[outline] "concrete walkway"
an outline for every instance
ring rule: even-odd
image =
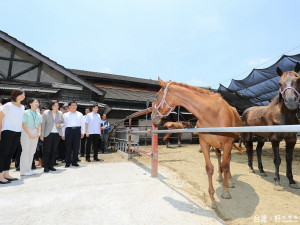
[[[149,173],[137,165],[131,162],[117,162],[115,163],[103,163],[84,165],[78,168],[71,167],[67,169],[63,167],[57,167],[57,171],[46,174],[42,172],[42,168],[35,171],[39,174],[33,176],[27,177],[22,176],[20,180],[7,185],[0,185],[0,224],[16,224],[20,225],[31,224],[85,224],[134,225],[151,224],[156,225],[161,224],[165,225],[200,224],[225,224],[216,215],[214,211],[208,209],[194,202],[184,193],[175,189],[168,185],[162,180],[166,179],[161,175],[157,178],[152,178]],[[16,177],[19,177],[19,173],[12,170],[11,174]]]

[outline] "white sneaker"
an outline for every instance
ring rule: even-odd
[[[32,170],[28,171],[32,174],[30,175],[35,175],[37,173]]]
[[[22,176],[31,176],[33,174],[29,171],[28,171],[23,174],[20,175]]]

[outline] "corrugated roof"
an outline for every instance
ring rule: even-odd
[[[153,80],[149,79],[139,78],[128,76],[119,75],[104,73],[87,71],[74,69],[68,69],[71,71],[75,74],[80,76],[84,76],[98,78],[104,79],[111,80],[125,81],[132,82],[155,85],[159,86],[159,84],[157,80]]]
[[[114,88],[100,87],[105,91],[106,91],[105,99],[109,99],[126,100],[136,101],[143,102],[147,101],[148,98],[150,102],[154,102],[156,99],[156,91],[155,93],[139,91],[128,90],[124,89]]]
[[[22,89],[22,90],[32,92],[30,91],[45,93],[56,93],[61,89],[49,88],[40,87],[32,86],[17,85],[5,84],[0,84],[0,89],[5,90]]]

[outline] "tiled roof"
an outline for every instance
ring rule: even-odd
[[[72,69],[68,69],[71,71],[75,74],[80,76],[84,76],[98,78],[102,79],[111,80],[125,81],[132,82],[155,85],[159,86],[159,84],[157,80],[146,79],[133,77],[129,76],[118,75],[105,73],[95,72],[86,71],[82,70]]]
[[[100,88],[107,92],[105,96],[105,99],[109,99],[126,100],[143,102],[147,101],[148,98],[150,102],[154,102],[156,99],[156,92],[149,92],[137,91],[122,89],[116,88],[112,88],[102,87]]]

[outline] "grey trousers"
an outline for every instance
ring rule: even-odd
[[[20,169],[21,175],[31,170],[32,163],[34,154],[35,154],[37,146],[38,140],[38,138],[32,139],[30,139],[26,132],[23,130],[21,133],[21,139],[22,151],[20,159]],[[30,128],[28,129],[31,134],[31,135],[36,136],[38,135],[38,129],[36,128]]]

